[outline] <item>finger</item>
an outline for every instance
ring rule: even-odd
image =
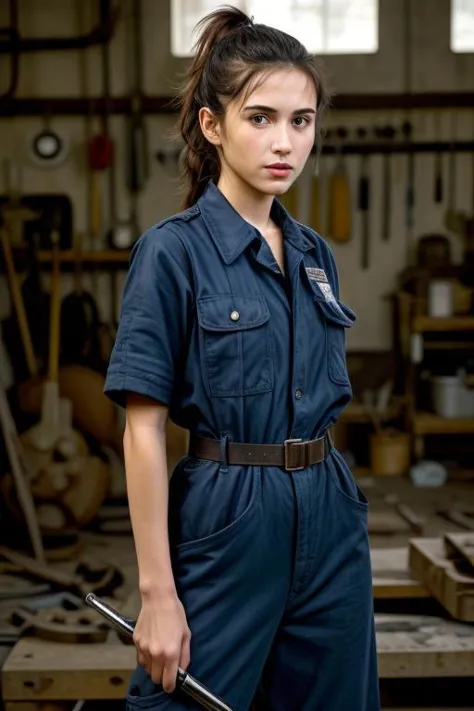
[[[141,650],[137,649],[137,663],[144,667],[147,661],[146,656]]]
[[[163,676],[162,685],[165,692],[170,694],[175,690],[178,670],[178,660],[176,659],[165,664],[163,671]]]
[[[141,664],[146,673],[150,676],[151,676],[151,661],[149,657],[145,655]]]
[[[187,669],[190,663],[190,642],[191,640],[190,633],[183,638],[183,640],[179,665],[183,670]]]
[[[158,657],[152,658],[151,656],[149,664],[150,666],[150,671],[149,673],[152,679],[155,684],[162,685],[163,673],[163,660]]]

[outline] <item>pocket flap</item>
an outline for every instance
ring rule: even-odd
[[[257,327],[268,321],[270,314],[267,304],[262,296],[244,296],[219,295],[200,298],[197,301],[198,320],[201,327],[211,331],[238,331]]]
[[[352,326],[356,320],[356,315],[351,308],[334,298],[330,300],[317,300],[325,316],[328,320],[341,327],[348,328]]]

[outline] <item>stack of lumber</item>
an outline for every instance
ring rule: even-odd
[[[430,591],[431,595],[439,602],[454,619],[464,622],[474,622],[474,533],[446,533],[442,536],[430,538],[414,538],[410,540],[409,551],[409,568],[411,576]]]

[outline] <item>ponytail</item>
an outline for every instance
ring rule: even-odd
[[[320,73],[312,57],[298,40],[283,32],[264,25],[254,25],[253,20],[237,8],[226,6],[207,15],[197,25],[198,39],[194,47],[194,57],[187,71],[185,80],[177,98],[179,113],[178,129],[184,145],[180,158],[180,167],[186,190],[184,208],[192,206],[203,193],[210,179],[217,183],[220,176],[220,162],[216,147],[207,141],[202,132],[199,121],[199,112],[202,107],[208,107],[216,117],[222,117],[226,113],[221,99],[226,98],[231,100],[237,97],[253,75],[262,70],[290,65],[302,69],[308,73],[315,83],[319,116],[327,102],[327,95],[324,89]]]
[[[202,19],[196,26],[199,36],[194,48],[195,56],[187,72],[185,81],[179,96],[180,117],[179,122],[179,130],[185,144],[180,158],[181,172],[187,184],[187,191],[184,205],[185,209],[195,203],[203,193],[208,180],[219,181],[220,165],[216,147],[209,143],[202,133],[199,122],[199,111],[202,106],[208,106],[218,116],[224,112],[218,96],[203,90],[202,81],[206,64],[215,45],[233,30],[250,22],[248,17],[240,10],[229,7],[215,11]]]

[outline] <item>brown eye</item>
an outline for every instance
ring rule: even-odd
[[[263,115],[254,115],[251,119],[251,121],[257,125],[264,125],[266,121],[267,123],[267,118]]]
[[[294,119],[294,122],[299,122],[295,124],[299,127],[303,126],[309,123],[309,119],[307,117],[299,116]]]

